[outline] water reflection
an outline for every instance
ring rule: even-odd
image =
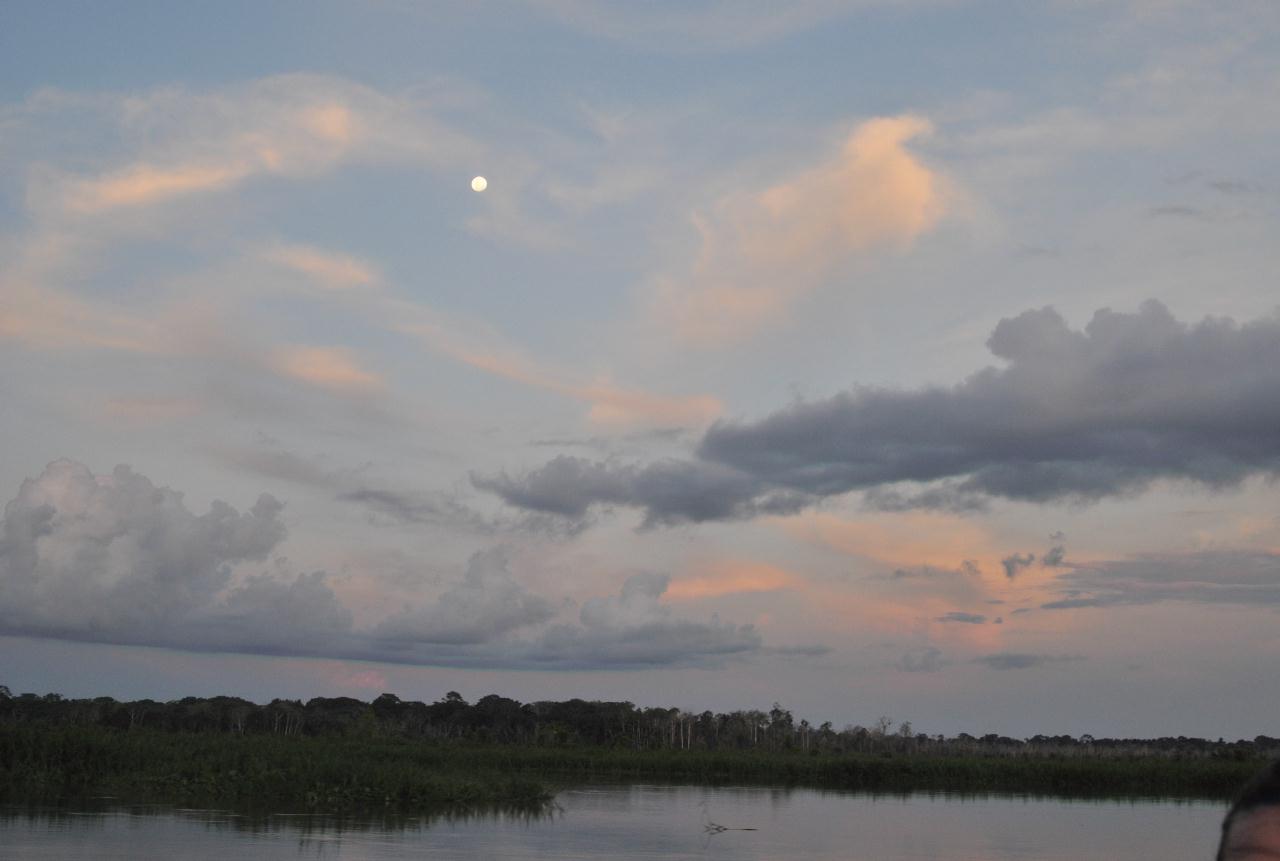
[[[239,811],[113,805],[108,798],[77,809],[0,807],[0,858],[202,859],[251,858],[399,859],[423,856],[511,861],[540,858],[675,859],[762,859],[885,861],[1061,861],[1085,859],[1128,861],[1158,857],[1170,861],[1209,858],[1223,804],[1185,801],[1046,799],[1021,796],[887,793],[859,794],[793,788],[600,785],[561,792],[555,806],[537,809],[441,810],[422,815],[259,814]]]

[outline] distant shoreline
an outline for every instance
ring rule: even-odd
[[[239,806],[265,810],[386,810],[398,812],[500,805],[531,811],[550,804],[557,790],[592,782],[659,782],[710,785],[778,785],[888,793],[935,792],[1096,798],[1117,797],[1227,799],[1276,749],[1263,737],[1250,742],[1208,742],[1200,739],[1106,740],[1037,737],[1031,740],[963,736],[951,739],[851,728],[841,731],[795,723],[784,709],[714,716],[587,701],[526,704],[494,696],[472,705],[453,694],[435,704],[406,703],[387,694],[370,703],[343,698],[257,705],[233,698],[191,699],[167,703],[0,696],[0,801],[41,804],[109,794],[123,801]],[[735,719],[761,717],[744,735],[735,735]]]

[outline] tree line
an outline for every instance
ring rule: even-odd
[[[525,703],[493,693],[471,703],[452,690],[433,703],[405,700],[387,692],[369,702],[347,697],[319,697],[308,700],[275,699],[264,705],[232,696],[191,697],[165,702],[152,700],[118,701],[110,697],[74,699],[55,694],[12,693],[0,684],[0,724],[57,726],[195,733],[272,734],[287,736],[332,736],[548,747],[598,747],[644,751],[759,751],[822,755],[869,755],[1115,757],[1152,756],[1249,760],[1280,754],[1280,739],[1260,735],[1251,740],[1217,741],[1182,736],[1141,739],[1039,734],[1022,740],[996,734],[942,736],[915,732],[910,721],[896,723],[884,716],[870,726],[850,725],[836,730],[830,721],[815,725],[775,702],[770,710],[704,711],[698,713],[678,708],[640,707],[628,701],[540,701]]]

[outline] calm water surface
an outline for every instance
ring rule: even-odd
[[[1001,797],[875,796],[793,789],[615,786],[567,790],[558,797],[559,810],[547,817],[495,815],[382,822],[293,814],[256,818],[217,811],[129,808],[92,812],[0,808],[0,859],[219,859],[402,859],[423,857],[469,859],[775,859],[791,861],[904,861],[918,859],[961,861],[1201,860],[1211,858],[1223,804],[1204,802],[1122,801],[1074,801]],[[709,823],[750,830],[706,831]]]

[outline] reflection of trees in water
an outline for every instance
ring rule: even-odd
[[[0,823],[19,821],[45,826],[54,825],[59,830],[103,828],[113,820],[152,817],[199,824],[206,829],[261,835],[286,833],[299,835],[300,845],[339,838],[344,834],[373,832],[418,833],[440,824],[449,825],[485,821],[528,825],[537,822],[552,820],[561,815],[562,809],[554,803],[523,805],[500,804],[441,807],[408,815],[389,812],[352,814],[303,812],[266,813],[246,810],[179,808],[161,805],[119,805],[108,799],[90,799],[78,806],[8,805],[0,807]]]

